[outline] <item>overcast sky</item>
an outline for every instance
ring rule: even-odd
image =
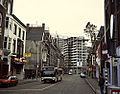
[[[98,30],[102,24],[103,26],[104,24],[104,0],[14,0],[14,2],[13,13],[25,24],[27,23],[40,25],[43,23],[45,23],[46,27],[49,28],[51,34],[56,34],[56,33],[60,35],[71,36],[79,36],[83,35],[83,30],[88,22],[90,22],[98,27]]]

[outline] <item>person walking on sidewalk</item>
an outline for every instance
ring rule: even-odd
[[[99,79],[99,83],[101,94],[104,94],[104,83],[105,81],[102,73],[100,73]]]

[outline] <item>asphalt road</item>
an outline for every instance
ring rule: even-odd
[[[40,81],[36,82],[29,83],[25,84],[19,85],[12,87],[5,88],[5,87],[3,88],[2,86],[0,89],[0,94],[94,94],[89,86],[85,81],[84,78],[80,78],[79,75],[66,75],[62,78],[64,79],[60,82],[52,84],[54,83],[48,83],[42,84]]]

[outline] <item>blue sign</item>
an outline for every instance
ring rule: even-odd
[[[36,67],[37,66],[37,62],[34,62],[34,66]]]
[[[81,58],[76,61],[78,62],[82,62],[82,59]]]

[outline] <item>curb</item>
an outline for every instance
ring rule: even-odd
[[[95,89],[86,78],[85,80],[93,91],[95,93],[93,94],[97,94]]]

